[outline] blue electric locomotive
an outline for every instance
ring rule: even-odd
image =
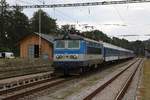
[[[95,66],[96,68],[97,64],[98,64],[102,63],[104,59],[103,56],[103,46],[102,42],[99,42],[79,36],[72,34],[74,35],[70,35],[69,38],[55,39],[54,44],[55,42],[54,49],[54,61],[55,69],[58,71],[62,71],[65,73],[63,74],[68,74],[70,72],[76,71],[80,72],[84,72],[87,68],[85,67]]]
[[[71,34],[62,38],[54,40],[54,61],[55,71],[62,72],[66,75],[70,73],[75,73],[77,72],[82,73],[91,68],[94,68],[98,66],[98,64],[100,64],[104,62],[117,60],[122,59],[130,58],[134,56],[132,51],[107,43],[100,41],[96,41],[91,39],[85,38],[81,36],[75,34]]]

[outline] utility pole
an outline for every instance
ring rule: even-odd
[[[41,57],[41,9],[40,7],[39,14],[39,57]]]
[[[42,45],[41,34],[42,36],[41,31],[41,17],[42,11],[40,7],[39,12],[39,57],[41,57],[42,48],[41,43]],[[43,0],[43,6],[45,4]]]

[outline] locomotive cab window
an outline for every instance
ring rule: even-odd
[[[65,48],[65,41],[63,40],[57,40],[55,46],[56,44],[56,48]]]
[[[68,40],[68,48],[75,49],[77,48],[77,50],[80,46],[79,42],[80,44],[79,40]]]

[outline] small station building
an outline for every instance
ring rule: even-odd
[[[54,37],[50,35],[43,34],[33,33],[34,34],[30,34],[26,36],[21,39],[19,44],[20,48],[20,57],[23,58],[36,58],[43,57],[41,58],[52,60],[53,56],[53,43]]]

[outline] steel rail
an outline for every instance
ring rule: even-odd
[[[141,65],[143,61],[141,60],[136,68],[133,73],[129,76],[127,80],[123,86],[121,90],[116,96],[114,100],[121,100],[125,94],[133,79],[138,69]]]
[[[140,60],[138,59],[136,60],[132,63],[129,65],[124,69],[114,76],[109,80],[96,89],[96,90],[84,98],[83,100],[91,100],[95,95],[99,93],[111,83],[116,79],[123,73],[133,65],[138,61]]]
[[[11,92],[10,96],[9,94],[1,98],[3,100],[15,100],[19,98],[24,96],[29,95],[38,91],[44,90],[44,89],[52,87],[62,83],[66,81],[65,79],[59,79],[53,80],[52,78],[52,80],[48,82],[51,82],[45,85],[40,85],[43,83],[39,84],[41,83],[37,84],[36,85],[38,87],[32,88],[32,86],[36,86],[34,85],[32,85],[28,87],[24,87],[23,89],[16,89],[15,91]],[[18,92],[16,93],[14,92],[20,90],[18,94]],[[3,95],[5,95],[4,93]]]
[[[31,87],[35,85],[41,84],[47,82],[52,81],[56,78],[50,78],[52,79],[48,79],[35,82],[23,85],[9,89],[1,91],[0,90],[0,95],[8,94],[9,93],[13,92],[17,90],[21,90],[27,88],[27,87]]]
[[[0,81],[6,79],[11,78],[20,77],[28,75],[32,75],[36,74],[45,73],[52,71],[52,70],[48,71],[41,71],[33,73],[29,73],[21,75],[17,75],[5,77],[0,77]],[[11,72],[9,71],[5,71],[5,73]],[[14,72],[16,71],[14,70],[13,70]],[[3,71],[2,75],[4,73]],[[1,70],[0,72],[1,74]],[[17,69],[17,71],[18,71],[18,70]]]

